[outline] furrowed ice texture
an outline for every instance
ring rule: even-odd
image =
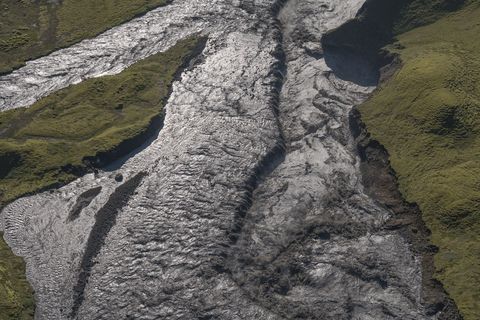
[[[70,0],[56,1],[42,0],[38,1],[30,0],[0,0],[0,74],[8,72],[24,64],[26,60],[32,59],[47,54],[56,49],[70,45],[83,39],[92,37],[110,28],[156,7],[167,4],[169,0]]]
[[[34,192],[47,187],[61,185],[76,178],[93,167],[100,166],[131,151],[156,131],[163,118],[163,109],[171,84],[179,70],[186,65],[203,42],[193,37],[182,41],[164,53],[159,53],[133,65],[120,74],[92,79],[59,91],[39,101],[27,109],[17,109],[0,113],[0,207],[24,194]],[[32,293],[25,279],[23,263],[20,258],[14,257],[1,239],[0,244],[0,319],[16,319],[22,315],[31,317],[33,313]],[[72,220],[78,214],[72,210]]]
[[[399,36],[399,41],[387,49],[399,55],[403,63],[402,68],[374,94],[372,98],[360,108],[362,118],[373,137],[386,147],[390,155],[391,164],[398,177],[400,189],[408,201],[418,203],[423,213],[424,219],[432,232],[432,242],[440,248],[435,260],[437,276],[459,307],[466,320],[480,319],[480,164],[478,160],[480,155],[480,40],[480,7],[478,2],[472,2],[463,9],[428,26],[415,29]]]

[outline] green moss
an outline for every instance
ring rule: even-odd
[[[29,108],[17,109],[0,113],[0,208],[7,203],[21,196],[52,186],[67,183],[89,168],[85,160],[103,154],[115,153],[121,144],[146,134],[153,120],[161,116],[169,91],[170,85],[178,71],[194,53],[199,43],[196,38],[189,38],[180,42],[165,53],[159,53],[133,65],[117,75],[91,79],[59,91],[39,101]],[[32,293],[25,280],[23,262],[11,253],[5,243],[0,238],[0,319],[30,319],[33,312]],[[129,152],[135,145],[122,146],[122,153]]]
[[[56,49],[68,46],[83,39],[93,37],[108,29],[156,7],[166,4],[168,0],[63,0],[57,4],[51,1],[43,0],[0,0],[0,74],[8,72],[23,65],[26,60],[32,59],[49,53]]]
[[[453,11],[458,9],[466,3],[470,1],[468,0],[402,0],[403,4],[401,8],[398,12],[393,27],[393,34],[401,34],[414,28],[428,24],[438,20],[440,18]]]
[[[0,237],[0,320],[11,320],[13,319],[24,320],[33,318],[34,303],[32,298],[33,293],[28,283],[25,278],[25,267],[21,258],[14,256],[3,241],[3,237]]]
[[[435,258],[436,274],[459,307],[466,320],[480,319],[480,125],[480,23],[480,6],[477,2],[428,26],[418,28],[398,36],[399,43],[388,48],[398,53],[403,61],[403,66],[392,79],[382,85],[368,102],[360,107],[362,117],[373,137],[385,146],[390,155],[391,164],[398,177],[400,189],[408,201],[418,203],[428,226],[432,232],[432,242],[440,248]]]

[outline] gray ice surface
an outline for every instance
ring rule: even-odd
[[[1,217],[7,241],[14,251],[26,259],[28,278],[34,289],[37,303],[36,319],[127,319],[429,319],[421,303],[421,261],[398,234],[380,229],[390,213],[376,205],[363,191],[357,157],[348,124],[349,110],[364,100],[373,89],[342,81],[330,71],[322,57],[320,41],[322,34],[354,17],[364,0],[217,1],[178,0],[94,38],[28,63],[26,67],[0,78],[0,110],[27,106],[40,97],[86,78],[119,72],[134,62],[171,46],[180,38],[199,32],[210,37],[200,60],[176,81],[167,105],[165,123],[158,138],[115,170],[90,174],[57,190],[19,199],[4,209]],[[125,206],[121,206],[88,275],[84,290],[76,291],[95,221],[95,214],[102,211],[109,198],[121,184],[113,178],[120,172],[126,182],[140,172],[147,173]],[[67,218],[81,193],[99,186],[103,188],[75,221]]]

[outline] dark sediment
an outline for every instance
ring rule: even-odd
[[[395,171],[390,167],[388,151],[377,141],[372,139],[361,119],[360,112],[356,108],[351,112],[350,123],[352,132],[356,140],[361,162],[360,167],[362,174],[363,184],[367,193],[381,205],[387,208],[393,213],[392,218],[383,226],[387,230],[398,230],[411,245],[412,251],[421,256],[423,273],[422,274],[422,298],[428,315],[439,314],[438,320],[458,320],[462,319],[456,305],[446,292],[441,284],[434,276],[434,256],[438,249],[430,243],[430,232],[422,219],[421,211],[417,205],[406,202],[399,190]]]
[[[70,317],[74,318],[84,299],[84,291],[88,281],[92,268],[95,263],[95,259],[99,253],[111,228],[115,225],[117,215],[123,207],[125,207],[146,174],[142,172],[136,175],[117,188],[102,208],[95,214],[95,223],[90,233],[87,243],[84,255],[81,262],[79,275],[77,283],[74,287],[74,301],[72,310]]]
[[[237,209],[235,215],[235,222],[233,227],[228,233],[228,237],[231,241],[233,246],[236,242],[245,222],[245,217],[252,204],[252,199],[253,193],[257,188],[260,182],[266,177],[279,165],[285,160],[285,143],[282,135],[277,144],[258,164],[254,169],[252,174],[245,184],[244,190],[246,190],[243,197],[244,201]],[[286,72],[286,57],[283,48],[283,36],[281,30],[280,23],[277,18],[275,22],[277,25],[275,36],[278,42],[274,55],[277,61],[272,70],[276,75],[272,88],[270,99],[270,106],[277,117],[277,121],[279,128],[281,127],[278,118],[280,99],[280,92],[282,91],[283,83]],[[272,16],[277,17],[287,0],[278,0],[272,10]]]
[[[88,190],[84,192],[79,196],[78,197],[76,202],[69,213],[68,220],[69,221],[73,221],[77,219],[80,215],[81,211],[89,205],[97,195],[101,192],[102,188],[101,186]]]

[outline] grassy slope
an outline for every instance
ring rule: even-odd
[[[14,256],[3,240],[3,237],[0,237],[0,320],[22,320],[33,319],[34,306],[33,293],[28,283],[25,278],[25,266],[23,261],[21,258]]]
[[[393,35],[398,35],[413,29],[436,21],[447,14],[460,8],[471,0],[394,0],[392,1],[404,3],[399,8],[395,17],[394,17],[391,31]]]
[[[438,277],[459,307],[466,320],[480,320],[480,122],[480,3],[472,1],[470,5],[456,13],[443,18],[433,24],[415,29],[398,37],[400,45],[391,46],[390,50],[399,53],[404,65],[395,76],[382,86],[369,101],[360,107],[362,118],[373,137],[385,146],[390,154],[391,164],[398,176],[400,189],[408,201],[418,203],[424,215],[424,219],[432,232],[432,242],[440,248],[435,260]]]
[[[152,119],[161,115],[171,82],[179,69],[194,51],[198,43],[197,39],[191,38],[182,41],[165,53],[158,54],[139,62],[117,75],[92,79],[59,91],[39,101],[30,108],[10,110],[0,114],[0,206],[24,194],[33,192],[51,185],[68,182],[77,176],[61,168],[74,166],[81,172],[86,169],[83,158],[112,150],[122,142],[145,132]],[[0,239],[0,320],[32,318],[33,306],[30,289],[24,278],[24,267],[21,259],[14,256]]]
[[[92,37],[139,14],[143,13],[155,7],[166,4],[168,0],[64,0],[57,4],[44,0],[0,0],[0,75],[20,66],[27,60],[47,54],[56,49],[67,46],[86,38]]]

